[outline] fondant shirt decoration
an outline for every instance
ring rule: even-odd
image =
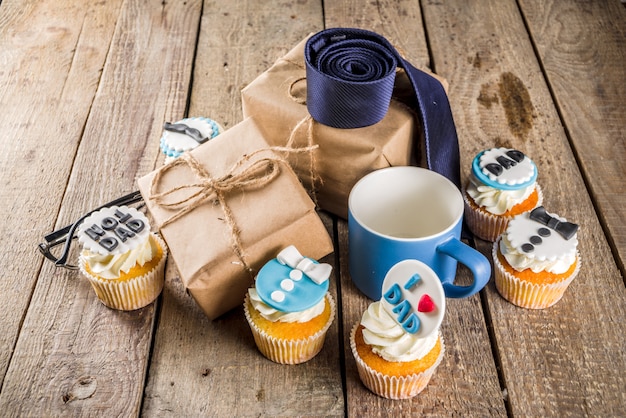
[[[545,211],[544,207],[540,206],[529,213],[520,214],[510,222],[505,235],[513,248],[529,257],[539,260],[556,260],[568,255],[575,254],[578,242],[576,233],[579,225],[568,222],[564,219]]]
[[[532,211],[529,216],[533,220],[538,222],[559,233],[564,239],[568,240],[575,235],[578,229],[578,225],[570,222],[564,222],[548,214],[543,206],[539,206]],[[550,234],[550,230],[545,231],[543,227],[543,234]]]
[[[262,267],[257,276],[255,287],[260,298],[268,305],[282,312],[299,312],[313,307],[323,299],[329,288],[329,279],[332,269],[329,264],[321,263],[301,255],[294,246],[289,246],[281,251],[275,259],[271,260]]]
[[[321,264],[302,256],[296,248],[296,247],[292,245],[282,250],[277,256],[277,260],[283,265],[287,265],[305,274],[316,283],[320,284],[329,279],[332,268],[329,264],[325,263]]]
[[[391,268],[387,274],[383,283],[381,304],[390,316],[408,333],[421,337],[427,336],[438,328],[443,318],[445,311],[445,297],[442,285],[438,277],[430,267],[417,260],[404,260]]]
[[[144,242],[147,234],[149,234],[148,221],[144,214],[133,208],[112,206],[114,207],[105,208],[93,213],[83,221],[79,229],[79,240],[85,248],[93,252],[103,254],[120,254],[134,248],[139,242]]]
[[[486,185],[495,188],[506,190],[517,190],[529,186],[535,182],[537,177],[537,169],[533,161],[522,152],[518,150],[503,148],[492,148],[481,153],[476,156],[472,163],[472,172],[476,178]]]

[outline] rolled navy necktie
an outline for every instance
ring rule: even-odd
[[[347,129],[369,126],[379,122],[387,112],[392,94],[397,66],[403,68],[407,74],[417,99],[418,111],[424,130],[423,158],[428,168],[443,175],[460,188],[460,161],[457,135],[447,95],[441,83],[434,77],[414,67],[402,57],[385,38],[371,31],[349,28],[332,28],[317,33],[308,40],[305,47],[305,57],[307,80],[307,109],[314,120],[328,126]],[[419,148],[414,146],[416,154]]]

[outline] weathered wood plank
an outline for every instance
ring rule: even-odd
[[[372,394],[360,382],[349,346],[348,338],[350,329],[360,318],[370,301],[358,291],[351,282],[348,269],[347,236],[347,224],[341,220],[338,227],[339,235],[341,290],[343,305],[343,325],[344,353],[346,361],[347,409],[349,416],[448,415],[452,411],[463,416],[505,416],[506,412],[502,399],[495,362],[491,352],[489,338],[479,296],[463,300],[448,300],[447,313],[441,328],[446,343],[446,355],[427,388],[414,399],[403,401],[391,401]],[[364,3],[359,1],[344,1],[325,4],[325,15],[326,27],[358,27],[375,31],[390,40],[409,61],[419,68],[428,69],[430,62],[419,3],[409,1]],[[461,269],[458,281],[468,280],[467,272]],[[445,47],[444,40],[438,40],[440,47]],[[439,63],[435,55],[435,64]]]
[[[428,41],[423,32],[420,6],[411,1],[354,2],[314,2],[290,1],[233,2],[207,1],[168,2],[141,0],[98,2],[0,0],[0,152],[0,204],[6,219],[0,226],[0,330],[0,411],[7,416],[317,415],[384,416],[410,415],[585,415],[618,416],[626,409],[626,369],[623,206],[624,138],[624,12],[623,5],[529,0],[482,3],[422,1]],[[448,354],[427,389],[412,401],[388,401],[371,394],[360,383],[347,342],[347,334],[369,302],[352,285],[347,268],[347,223],[323,216],[329,230],[337,229],[337,252],[325,260],[336,265],[331,293],[344,301],[321,354],[309,363],[293,367],[273,364],[258,353],[240,308],[213,322],[207,320],[183,288],[172,263],[162,302],[132,313],[113,312],[99,304],[88,284],[77,273],[56,270],[34,250],[43,234],[76,218],[85,210],[135,188],[134,180],[162,161],[157,149],[163,121],[204,114],[229,127],[241,120],[239,90],[307,34],[326,26],[365,27],[385,35],[419,68],[431,66],[449,81],[451,101],[460,136],[464,178],[475,152],[498,144],[523,149],[538,163],[548,208],[580,223],[583,269],[559,305],[544,311],[525,311],[502,300],[491,283],[479,298],[448,302],[448,314],[442,326]],[[198,45],[191,95],[189,89],[196,40]],[[489,255],[490,246],[479,241],[479,248]],[[342,391],[342,368],[347,382]]]
[[[567,127],[567,134],[570,139],[603,224],[617,256],[618,265],[624,276],[626,255],[626,195],[623,191],[623,184],[626,177],[626,118],[624,114],[626,97],[626,8],[617,1],[564,3],[556,1],[525,0],[520,2],[521,9],[529,27],[531,37],[538,53],[559,112]]]
[[[99,4],[63,2],[35,1],[16,1],[4,0],[0,9],[0,121],[3,131],[0,142],[0,206],[4,215],[0,228],[0,254],[0,355],[0,382],[4,378],[42,263],[42,257],[35,248],[45,232],[52,230],[71,169],[73,160],[96,90],[112,36],[121,0]]]
[[[265,0],[242,4],[233,2],[212,1],[206,0],[205,4],[194,74],[189,111],[190,115],[206,115],[220,122],[226,128],[238,123],[242,119],[240,90],[253,80],[310,33],[321,30],[321,3],[317,1],[307,2],[292,0],[283,1]]]
[[[470,160],[479,150],[498,145],[521,149],[533,158],[539,169],[539,182],[543,187],[545,208],[581,224],[579,248],[583,262],[582,270],[559,303],[550,309],[535,311],[518,308],[501,298],[491,283],[485,291],[510,412],[515,416],[584,415],[615,416],[625,409],[624,393],[626,369],[625,342],[625,292],[622,278],[610,254],[610,250],[593,208],[540,66],[528,36],[522,36],[526,28],[516,2],[489,3],[457,1],[453,2],[426,2],[424,12],[437,70],[450,81],[450,97],[460,136],[464,176],[468,173]],[[480,247],[486,254],[490,254],[491,246],[481,241]],[[554,14],[551,21],[543,24],[558,26],[559,17]]]
[[[431,69],[430,57],[426,41],[420,7],[418,3],[410,0],[385,0],[366,3],[355,1],[343,0],[324,3],[325,28],[340,27],[350,27],[366,29],[382,35],[394,45],[402,55],[406,58],[416,67],[420,69]]]
[[[87,210],[136,188],[135,179],[152,169],[159,153],[158,146],[162,122],[184,114],[201,7],[200,1],[163,3],[159,1],[132,1],[124,2],[122,9],[102,25],[115,25],[115,30],[104,68],[75,159],[57,225],[62,225]],[[133,416],[139,414],[150,347],[156,305],[132,312],[115,312],[99,303],[89,285],[77,272],[57,271],[47,262],[41,271],[0,396],[0,409],[12,415],[92,416]],[[64,19],[68,12],[49,4],[44,21]],[[60,108],[58,112],[72,113],[74,108]],[[61,159],[66,168],[72,163]],[[63,196],[58,188],[53,195]],[[50,121],[49,126],[57,126],[58,122]],[[89,38],[92,44],[102,41]]]
[[[175,271],[171,269],[165,291],[143,405],[143,414],[147,416],[162,415],[193,416],[201,415],[224,416],[280,415],[285,416],[343,416],[344,408],[339,357],[338,319],[329,329],[323,351],[311,361],[297,366],[278,365],[268,360],[258,352],[241,308],[237,308],[215,321],[209,321],[186,292]],[[242,4],[235,2],[205,2],[194,72],[189,115],[211,117],[226,127],[232,126],[242,119],[240,90],[307,35],[320,29],[322,12],[319,2],[277,1],[267,0]],[[336,274],[331,280],[331,293],[336,298]],[[332,254],[324,260],[335,264]],[[332,232],[332,221],[327,218],[328,227]]]

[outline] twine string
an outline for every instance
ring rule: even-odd
[[[160,224],[160,229],[183,217],[208,201],[218,201],[230,231],[231,247],[246,271],[253,272],[247,262],[241,239],[241,232],[235,220],[232,210],[227,201],[227,194],[237,189],[244,190],[252,190],[262,188],[275,179],[280,173],[280,165],[286,163],[284,159],[274,156],[253,159],[259,154],[268,151],[288,153],[300,153],[311,152],[318,146],[300,148],[284,147],[272,147],[257,150],[249,154],[243,155],[223,176],[214,178],[191,153],[185,153],[158,171],[152,180],[150,191],[150,199],[160,206],[177,212]],[[170,170],[180,166],[187,167],[194,175],[196,182],[176,186],[164,191],[157,191],[164,175]],[[171,196],[186,190],[194,191],[185,196],[177,198]]]
[[[316,122],[307,111],[307,115],[297,123],[291,131],[286,146],[288,147],[292,147],[295,141],[298,132],[306,125],[306,146],[310,148],[314,146],[314,134],[313,130]],[[313,151],[314,147],[309,153],[309,174],[311,183],[310,188],[311,197],[317,207],[318,205],[317,197],[315,189],[317,184],[323,184],[323,179],[319,176],[317,168],[317,160]],[[299,77],[291,82],[288,89],[288,95],[295,103],[306,105],[306,99],[300,98],[296,96],[292,93],[294,85],[299,82],[306,79],[306,77]]]

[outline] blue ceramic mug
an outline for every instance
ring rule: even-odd
[[[381,287],[386,274],[395,264],[407,259],[417,259],[432,268],[441,280],[446,296],[452,298],[468,297],[480,291],[488,282],[491,272],[490,264],[484,255],[460,241],[464,206],[461,194],[457,187],[444,176],[424,168],[409,166],[400,166],[381,169],[370,173],[357,182],[350,192],[348,221],[349,235],[349,265],[351,278],[358,289],[371,299],[378,301],[381,297]],[[468,267],[473,276],[473,283],[467,286],[454,285],[458,261]]]

